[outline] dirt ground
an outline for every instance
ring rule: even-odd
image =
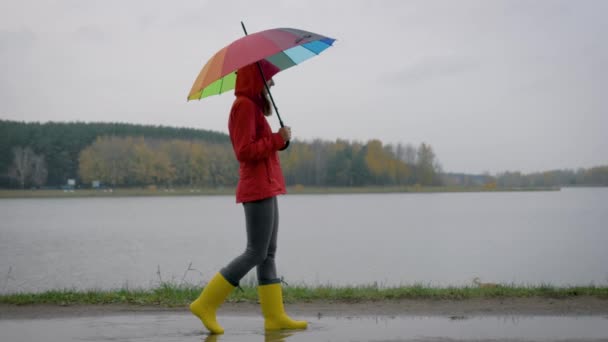
[[[474,316],[513,315],[534,316],[580,316],[597,315],[608,316],[608,299],[601,299],[590,297],[577,297],[565,299],[527,298],[497,299],[439,300],[411,300],[356,302],[357,303],[320,301],[302,303],[286,304],[287,311],[294,315],[307,316],[327,316],[348,317],[385,315],[390,316],[410,315],[415,316],[446,316],[456,320]],[[143,306],[119,304],[115,305],[72,305],[68,306],[48,305],[16,305],[0,304],[0,319],[56,318],[62,317],[106,315],[132,313],[179,312],[187,312],[187,307],[166,308],[155,306]],[[259,305],[252,303],[226,303],[218,310],[218,315],[250,315],[259,313]]]

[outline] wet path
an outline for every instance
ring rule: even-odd
[[[311,326],[306,331],[264,333],[262,319],[259,315],[219,316],[227,334],[219,336],[208,336],[201,327],[199,322],[188,313],[159,312],[155,313],[139,313],[96,316],[26,319],[0,319],[0,341],[13,342],[39,341],[52,342],[83,341],[162,341],[166,342],[181,341],[290,341],[375,341],[379,342],[414,341],[571,341],[608,341],[608,316],[484,316],[472,317],[416,316],[308,317]]]

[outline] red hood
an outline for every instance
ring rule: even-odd
[[[256,63],[254,63],[238,69],[235,90],[235,96],[246,96],[252,98],[259,96],[264,88],[264,84]],[[260,60],[260,64],[267,80],[271,79],[276,74],[281,70],[266,60]]]

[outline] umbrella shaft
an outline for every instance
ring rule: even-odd
[[[265,88],[269,96],[274,109],[278,119],[281,127],[284,127],[284,124],[281,118],[277,107],[269,87],[266,81],[266,78],[259,62],[256,62],[259,71],[264,83]],[[248,35],[246,28],[243,22],[241,20],[241,24],[245,35]]]
[[[274,109],[278,119],[281,127],[285,127],[279,113],[278,109],[273,98],[270,88],[266,82],[266,79],[264,75],[263,71],[259,62],[256,62],[257,65],[260,73],[264,81],[264,85],[267,92],[269,96]]]

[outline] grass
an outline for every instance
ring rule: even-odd
[[[420,285],[380,288],[373,285],[368,286],[347,286],[343,287],[327,286],[310,287],[306,286],[285,286],[284,291],[284,298],[287,303],[318,301],[335,301],[350,302],[396,300],[404,299],[449,300],[463,300],[479,298],[529,298],[533,297],[562,299],[585,296],[608,300],[608,287],[585,286],[565,287],[557,287],[549,285],[531,286],[500,286],[492,288],[470,287],[431,287]],[[112,304],[147,305],[170,307],[183,306],[194,300],[200,294],[201,288],[196,286],[165,283],[155,288],[149,289],[122,289],[106,291],[98,290],[81,291],[75,290],[55,290],[38,293],[20,293],[0,295],[0,304],[21,305],[46,304],[57,305]],[[244,286],[242,290],[234,290],[227,300],[233,302],[257,302],[257,291],[255,286]]]
[[[14,190],[0,189],[0,198],[63,198],[86,197],[124,197],[147,196],[201,196],[224,195],[234,195],[235,189],[231,187],[219,188],[210,188],[194,189],[186,188],[164,189],[157,189],[153,187],[147,188],[118,188],[111,191],[106,191],[90,189],[79,189],[72,191],[66,191],[57,189],[29,190]],[[376,193],[434,193],[457,192],[485,192],[508,191],[544,191],[559,190],[559,188],[492,188],[481,186],[471,186],[467,187],[459,186],[394,186],[338,187],[314,187],[294,186],[287,189],[288,193],[293,194],[353,194]]]

